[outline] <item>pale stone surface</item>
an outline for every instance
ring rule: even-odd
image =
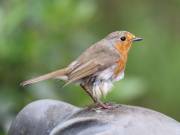
[[[105,110],[94,108],[89,109],[85,109],[79,108],[63,102],[54,100],[39,100],[28,105],[18,114],[16,118],[13,122],[9,131],[9,135],[70,135],[129,135],[180,135],[180,123],[176,121],[169,117],[157,112],[147,109],[139,107],[123,105],[114,105],[114,109],[110,110]]]

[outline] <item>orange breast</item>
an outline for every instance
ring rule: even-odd
[[[120,54],[120,58],[117,62],[117,69],[116,67],[114,74],[115,72],[115,76],[118,76],[120,72],[121,73],[125,68],[127,60],[128,50],[125,45],[120,45],[122,44],[118,43],[116,44],[116,48]]]

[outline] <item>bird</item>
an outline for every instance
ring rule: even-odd
[[[65,81],[65,86],[72,83],[80,85],[83,90],[89,95],[96,105],[97,105],[105,109],[110,108],[106,104],[101,101],[101,96],[105,97],[111,90],[114,82],[116,82],[124,78],[124,74],[128,57],[128,54],[133,42],[142,40],[142,38],[138,37],[137,37],[133,34],[127,31],[116,31],[107,35],[106,37],[99,41],[95,43],[88,48],[78,57],[67,66],[66,67],[34,78],[26,81],[23,81],[20,85],[24,86],[35,83],[45,80],[52,79],[60,79],[64,81]]]

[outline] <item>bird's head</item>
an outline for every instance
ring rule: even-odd
[[[137,37],[131,33],[126,31],[115,31],[117,32],[113,32],[109,34],[106,38],[106,39],[110,41],[115,48],[122,52],[123,51],[128,52],[128,51],[130,48],[133,42],[137,41],[141,41],[143,39],[138,37]]]

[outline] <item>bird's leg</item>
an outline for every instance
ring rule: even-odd
[[[96,106],[101,108],[104,109],[110,109],[110,106],[109,106],[105,104],[95,97],[93,95],[91,92],[91,91],[88,90],[84,85],[80,84],[80,86],[84,89],[82,90],[86,90],[85,91],[91,98],[94,102]]]
[[[80,84],[80,86],[84,89],[82,90],[86,90],[85,91],[91,98],[94,102],[95,103],[97,103],[97,98],[95,98],[92,94],[84,85]]]

